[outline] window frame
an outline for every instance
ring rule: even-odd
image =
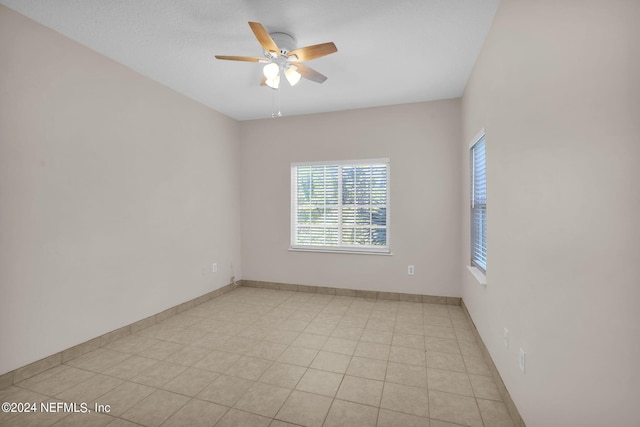
[[[487,262],[487,245],[486,227],[487,209],[486,191],[487,187],[486,162],[486,133],[484,127],[474,138],[469,145],[470,169],[470,213],[469,217],[470,221],[470,265],[480,271],[484,275],[486,274]],[[475,149],[481,141],[484,145],[484,181],[485,197],[484,204],[479,204],[484,211],[484,231],[480,245],[484,248],[484,265],[482,265],[480,260],[476,257],[476,213],[478,210],[475,195],[476,180],[475,153]]]
[[[364,159],[329,161],[297,162],[291,163],[290,222],[290,251],[297,251],[341,253],[387,255],[391,255],[391,245],[390,224],[391,212],[390,183],[391,167],[389,158],[375,158],[371,159]],[[342,212],[344,205],[342,199],[342,168],[352,166],[368,166],[386,165],[386,205],[367,205],[368,207],[375,206],[384,207],[386,211],[386,220],[384,228],[386,235],[386,245],[375,246],[341,245],[336,246],[330,245],[309,245],[296,243],[298,225],[297,220],[297,172],[299,167],[312,166],[338,166],[338,234],[340,242],[344,223],[342,216]]]

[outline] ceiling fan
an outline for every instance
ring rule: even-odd
[[[295,39],[291,35],[279,32],[270,33],[259,23],[249,21],[249,25],[258,41],[265,51],[264,57],[256,57],[215,55],[216,59],[264,63],[266,64],[263,69],[264,76],[261,83],[275,89],[279,87],[281,71],[292,86],[298,83],[301,77],[319,83],[323,83],[327,77],[311,68],[300,63],[327,55],[337,51],[335,44],[330,42],[295,49]]]

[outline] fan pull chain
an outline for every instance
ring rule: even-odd
[[[278,118],[282,117],[282,115],[280,105],[280,90],[279,88],[277,89],[273,89],[272,104],[272,118]],[[276,103],[277,105],[277,114],[276,111]]]

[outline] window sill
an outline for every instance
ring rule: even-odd
[[[370,251],[361,251],[345,249],[336,249],[314,248],[306,248],[290,247],[288,250],[292,252],[309,252],[322,253],[345,254],[368,255],[376,255],[389,256],[394,255],[390,252]]]
[[[473,266],[466,266],[469,271],[480,285],[485,286],[487,285],[486,275],[482,271],[477,268]]]

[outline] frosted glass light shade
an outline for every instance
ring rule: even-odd
[[[266,65],[265,65],[263,69],[263,73],[266,78],[268,79],[272,79],[276,77],[279,73],[279,68],[278,64],[274,63],[270,63]]]
[[[274,89],[278,89],[280,81],[280,77],[279,74],[275,74],[277,75],[273,78],[267,78],[265,84],[270,87]]]
[[[292,68],[288,68],[285,72],[285,76],[291,86],[295,86],[300,80],[301,76],[301,74],[294,69]]]

